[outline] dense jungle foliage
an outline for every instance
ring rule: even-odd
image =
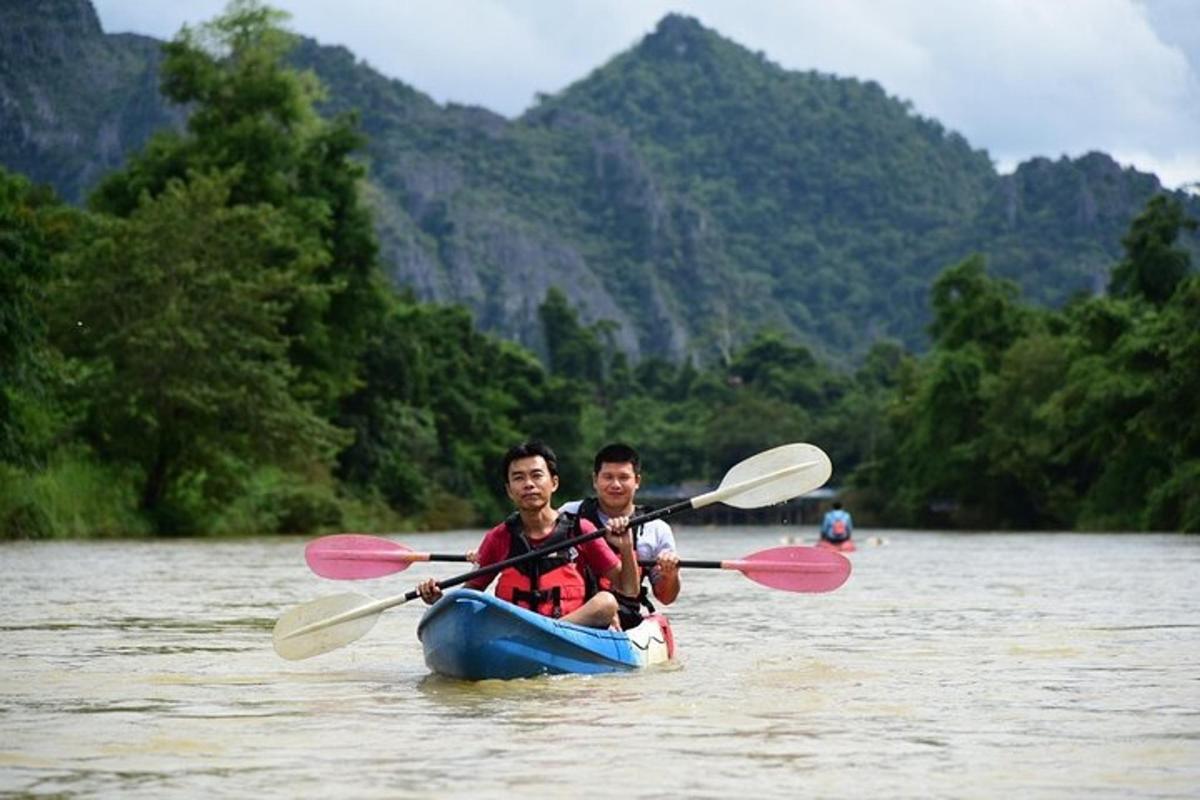
[[[892,342],[875,343],[852,372],[826,361],[782,330],[764,330],[717,362],[631,361],[611,343],[611,324],[585,324],[564,292],[544,285],[528,285],[547,349],[544,361],[517,344],[483,333],[465,308],[422,303],[387,287],[370,214],[361,197],[363,137],[352,114],[323,119],[315,110],[321,90],[311,75],[286,65],[293,38],[280,27],[282,15],[255,2],[234,2],[224,16],[201,28],[184,30],[164,51],[161,86],[172,100],[193,108],[184,132],[163,132],[93,191],[86,210],[72,207],[21,175],[0,170],[0,533],[10,537],[388,530],[482,525],[503,515],[507,506],[496,471],[501,452],[524,437],[544,438],[563,459],[563,500],[587,491],[591,453],[607,440],[628,440],[644,453],[647,483],[715,482],[728,467],[751,453],[788,441],[810,441],[830,452],[838,484],[861,519],[892,525],[1200,531],[1200,282],[1179,237],[1196,226],[1176,197],[1156,195],[1131,225],[1104,297],[1081,296],[1056,311],[1025,302],[1012,280],[990,275],[981,256],[945,268],[932,287],[931,349],[919,356]]]

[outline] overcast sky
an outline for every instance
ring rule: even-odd
[[[1122,163],[1155,173],[1171,188],[1200,181],[1200,0],[673,0],[275,0],[270,4],[291,13],[290,28],[326,44],[342,44],[384,74],[404,81],[437,100],[480,105],[513,118],[531,105],[536,92],[555,93],[636,43],[669,11],[681,12],[785,67],[878,81],[891,95],[912,101],[917,111],[964,135],[974,146],[986,149],[1004,172],[1030,156],[1075,156],[1102,149]],[[169,39],[185,23],[200,23],[223,11],[225,0],[192,0],[166,3],[143,0],[93,0],[107,33],[132,31]]]

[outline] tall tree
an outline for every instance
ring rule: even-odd
[[[1159,372],[1152,414],[1148,415],[1144,424],[1156,445],[1167,449],[1171,459],[1171,474],[1162,484],[1151,488],[1146,503],[1144,526],[1149,528],[1200,532],[1200,416],[1196,412],[1196,402],[1200,394],[1200,277],[1190,276],[1179,284],[1157,322],[1163,369]]]
[[[51,365],[53,358],[47,347],[47,328],[44,316],[46,288],[52,275],[52,260],[65,247],[78,222],[78,214],[62,205],[48,188],[34,186],[22,176],[12,175],[0,167],[0,460],[15,463],[32,463],[38,460],[50,431],[48,398],[54,378]]]
[[[890,419],[896,447],[886,456],[884,474],[889,474],[894,482],[895,510],[910,522],[930,522],[932,507],[956,508],[960,519],[984,518],[993,513],[997,500],[986,478],[990,469],[985,439],[989,379],[1001,366],[1005,352],[1021,336],[1033,315],[1018,303],[1016,285],[987,276],[983,258],[977,255],[946,269],[935,282],[932,293],[934,320],[930,328],[935,346],[910,381],[902,384]]]
[[[136,467],[141,477],[141,507],[158,521],[159,530],[201,530],[204,515],[236,494],[251,467],[270,464],[307,469],[327,463],[346,438],[291,392],[296,370],[287,359],[288,339],[281,324],[315,258],[296,244],[287,215],[266,205],[230,205],[234,175],[192,175],[188,181],[172,180],[155,196],[147,195],[128,218],[97,218],[98,230],[67,258],[57,306],[77,323],[58,326],[60,347],[87,367],[82,390],[90,401],[85,430],[97,451],[111,461]]]
[[[821,409],[839,393],[837,383],[825,365],[819,364],[808,348],[790,342],[786,336],[778,332],[765,331],[756,334],[746,346],[733,355],[728,371],[735,381],[750,385],[764,394],[801,405],[811,413]]]
[[[340,423],[356,432],[356,441],[339,456],[338,474],[350,484],[383,497],[394,509],[412,517],[439,513],[436,507],[464,503],[470,506],[466,519],[459,515],[458,524],[483,522],[502,513],[509,506],[494,472],[504,451],[520,440],[533,437],[545,440],[559,452],[565,490],[576,491],[585,486],[587,453],[581,452],[581,416],[586,394],[565,377],[551,377],[533,355],[510,343],[478,332],[465,308],[397,302],[373,337],[365,357],[362,386],[346,401]]]
[[[377,264],[377,247],[368,213],[359,199],[358,185],[364,169],[349,156],[363,144],[353,116],[324,121],[313,109],[322,92],[314,74],[290,69],[284,60],[297,38],[281,27],[288,15],[254,0],[232,0],[222,16],[195,29],[186,26],[165,48],[161,88],[170,99],[191,109],[185,134],[159,133],[125,170],[107,176],[90,199],[95,209],[120,215],[133,214],[144,192],[154,196],[191,171],[218,171],[230,177],[229,206],[266,204],[285,212],[282,221],[292,228],[291,235],[303,248],[320,254],[316,268],[303,276],[311,290],[295,293],[284,317],[292,361],[299,368],[297,389],[330,417],[335,413],[337,400],[353,390],[356,365],[367,336],[384,313],[385,301]]]
[[[1029,311],[1018,303],[1019,288],[1011,281],[993,278],[987,274],[985,258],[975,255],[945,270],[934,282],[931,294],[934,319],[930,326],[930,333],[937,348],[951,350],[970,345],[977,347],[993,367],[1005,349],[1023,333]]]
[[[1124,297],[1141,297],[1158,306],[1164,305],[1190,270],[1190,257],[1188,251],[1174,245],[1183,229],[1195,230],[1197,221],[1186,217],[1182,202],[1168,195],[1160,194],[1150,199],[1142,213],[1135,218],[1128,233],[1122,240],[1126,256],[1112,271],[1109,289],[1113,295]]]
[[[547,292],[544,302],[539,308],[539,315],[548,351],[550,372],[566,378],[591,383],[598,389],[604,375],[604,350],[595,332],[581,324],[577,313],[571,306],[564,292],[557,287],[551,287]]]

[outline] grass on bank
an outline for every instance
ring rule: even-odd
[[[271,469],[249,474],[231,501],[217,505],[205,501],[197,486],[182,486],[156,518],[149,517],[138,508],[137,476],[99,463],[83,452],[60,454],[42,469],[24,469],[0,462],[0,539],[60,539],[145,537],[158,534],[235,536],[269,534],[315,534],[340,531],[383,532],[402,530],[437,530],[475,526],[476,512],[466,500],[447,496],[433,497],[428,511],[414,517],[399,514],[377,496],[352,496],[339,491],[328,476],[302,476]]]

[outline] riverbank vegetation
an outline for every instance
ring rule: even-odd
[[[387,287],[369,214],[359,195],[361,137],[353,115],[324,120],[313,110],[321,89],[309,75],[284,66],[290,41],[276,12],[254,3],[234,3],[226,15],[199,29],[187,29],[166,48],[161,86],[171,99],[192,109],[185,133],[164,133],[96,188],[86,210],[70,207],[20,176],[0,170],[0,535],[7,537],[218,534],[475,526],[501,517],[507,505],[494,472],[502,451],[523,437],[542,437],[561,453],[564,497],[587,491],[591,452],[612,438],[630,441],[644,453],[648,483],[708,482],[745,456],[785,441],[810,441],[830,452],[839,484],[863,518],[892,525],[1200,531],[1200,282],[1177,238],[1196,224],[1170,196],[1155,196],[1132,224],[1105,297],[1082,296],[1054,311],[1023,302],[1014,284],[990,276],[981,257],[949,266],[932,286],[932,348],[917,355],[892,342],[877,342],[854,370],[825,362],[781,333],[763,332],[719,363],[628,362],[611,343],[610,325],[584,326],[561,291],[531,285],[548,348],[546,364],[516,344],[480,333],[466,310],[420,303]]]

